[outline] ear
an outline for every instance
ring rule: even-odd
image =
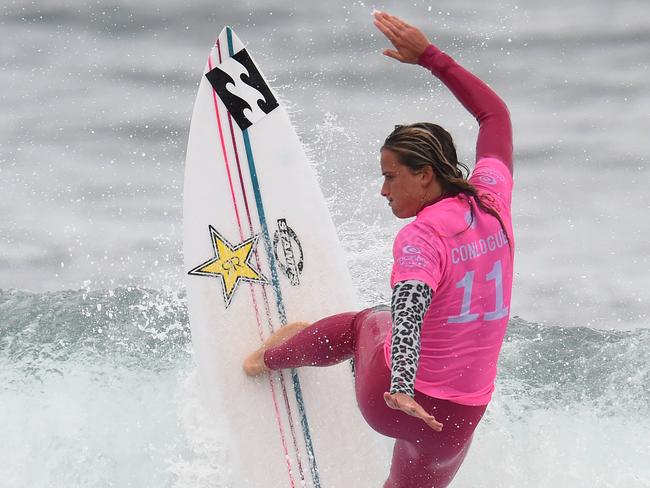
[[[434,180],[437,180],[437,177],[434,171],[432,166],[427,165],[422,169],[420,174],[421,176],[421,180],[423,187],[429,187]]]

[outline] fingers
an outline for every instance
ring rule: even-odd
[[[423,419],[428,426],[434,430],[438,432],[441,432],[443,428],[443,424],[437,421],[434,417],[430,416],[430,418],[428,419]]]
[[[410,25],[399,18],[395,16],[393,16],[389,14],[385,14],[392,23],[395,26],[400,29],[404,29],[412,26],[410,26]]]
[[[384,21],[385,21],[387,25],[389,25],[392,30],[398,33],[403,29],[403,24],[404,24],[401,20],[396,17],[392,16],[388,14],[384,14]]]
[[[374,24],[392,43],[397,36],[397,32],[394,31],[391,25],[390,25],[381,19],[381,20],[376,16]]]
[[[404,58],[397,52],[398,51],[386,49],[388,50],[384,50],[383,53],[384,55],[395,59],[399,61],[404,61]]]
[[[414,403],[417,407],[417,412],[416,416],[422,420],[430,427],[434,430],[438,431],[438,432],[442,431],[443,424],[437,421],[435,417],[426,412],[418,403],[414,401]]]
[[[377,28],[384,33],[389,40],[393,41],[399,34],[400,27],[396,23],[391,20],[387,14],[381,12],[375,13],[375,18],[374,23]]]
[[[400,410],[409,415],[420,419],[426,423],[429,427],[438,432],[442,431],[443,424],[437,421],[434,416],[430,415],[417,401],[403,394],[398,394],[392,395],[385,391],[384,398],[386,403],[390,408]]]
[[[397,17],[391,15],[384,12],[376,12],[375,15],[375,19],[383,24],[387,28],[395,35],[399,35],[403,31],[411,26]]]

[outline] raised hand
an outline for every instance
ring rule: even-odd
[[[408,24],[397,17],[388,14],[384,12],[373,12],[375,26],[385,35],[395,48],[383,50],[383,54],[404,63],[417,64],[420,56],[431,43],[423,33],[419,29]]]

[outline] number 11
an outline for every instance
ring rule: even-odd
[[[501,260],[495,262],[493,268],[486,276],[486,281],[494,281],[496,290],[495,291],[496,302],[494,311],[485,313],[484,318],[487,321],[495,321],[508,315],[508,307],[503,304],[503,281]],[[463,288],[464,290],[460,314],[455,316],[450,316],[447,321],[449,323],[467,323],[478,319],[479,315],[470,313],[471,305],[471,298],[475,271],[468,271],[462,279],[456,283],[456,288]]]

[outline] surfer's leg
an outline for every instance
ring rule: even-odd
[[[270,347],[264,351],[263,359],[265,366],[272,370],[294,368],[305,366],[329,366],[343,361],[352,358],[354,350],[354,339],[353,324],[357,316],[365,312],[353,312],[338,314],[318,321],[300,331],[284,342],[274,347]]]
[[[450,484],[461,465],[469,449],[471,442],[471,436],[464,444],[442,452],[438,449],[429,450],[415,443],[399,439],[395,442],[390,474],[383,488],[445,488]]]
[[[383,488],[445,488],[450,484],[464,460],[469,449],[474,431],[481,419],[487,406],[466,406],[443,400],[427,397],[431,399],[425,408],[435,413],[436,418],[444,424],[443,432],[426,431],[417,426],[402,426],[402,431],[395,443],[389,478]]]
[[[380,433],[392,437],[391,432],[385,433],[386,415],[393,415],[393,420],[396,424],[401,417],[396,411],[389,408],[384,401],[383,394],[390,389],[390,371],[386,363],[384,351],[384,343],[392,325],[391,313],[387,306],[382,309],[375,309],[358,317],[355,323],[355,335],[356,339],[354,356],[355,370],[355,389],[357,401],[362,414],[370,426]]]
[[[390,389],[390,372],[384,356],[384,341],[392,324],[389,310],[376,310],[355,321],[355,381],[357,400],[362,414],[371,427],[379,433],[396,439],[390,474],[384,488],[394,488],[445,487],[450,483],[461,464],[469,448],[473,432],[485,410],[486,406],[467,406],[427,396],[416,390],[415,398],[425,410],[433,414],[444,426],[442,432],[435,432],[421,420],[387,407],[382,394]]]
[[[427,488],[432,487],[443,488],[449,485],[460,467],[469,449],[474,431],[481,419],[487,406],[467,406],[422,395],[418,400],[426,410],[432,412],[444,426],[442,432],[434,432],[417,418],[415,424],[407,420],[400,422],[398,437],[394,446],[390,475],[383,488]]]

